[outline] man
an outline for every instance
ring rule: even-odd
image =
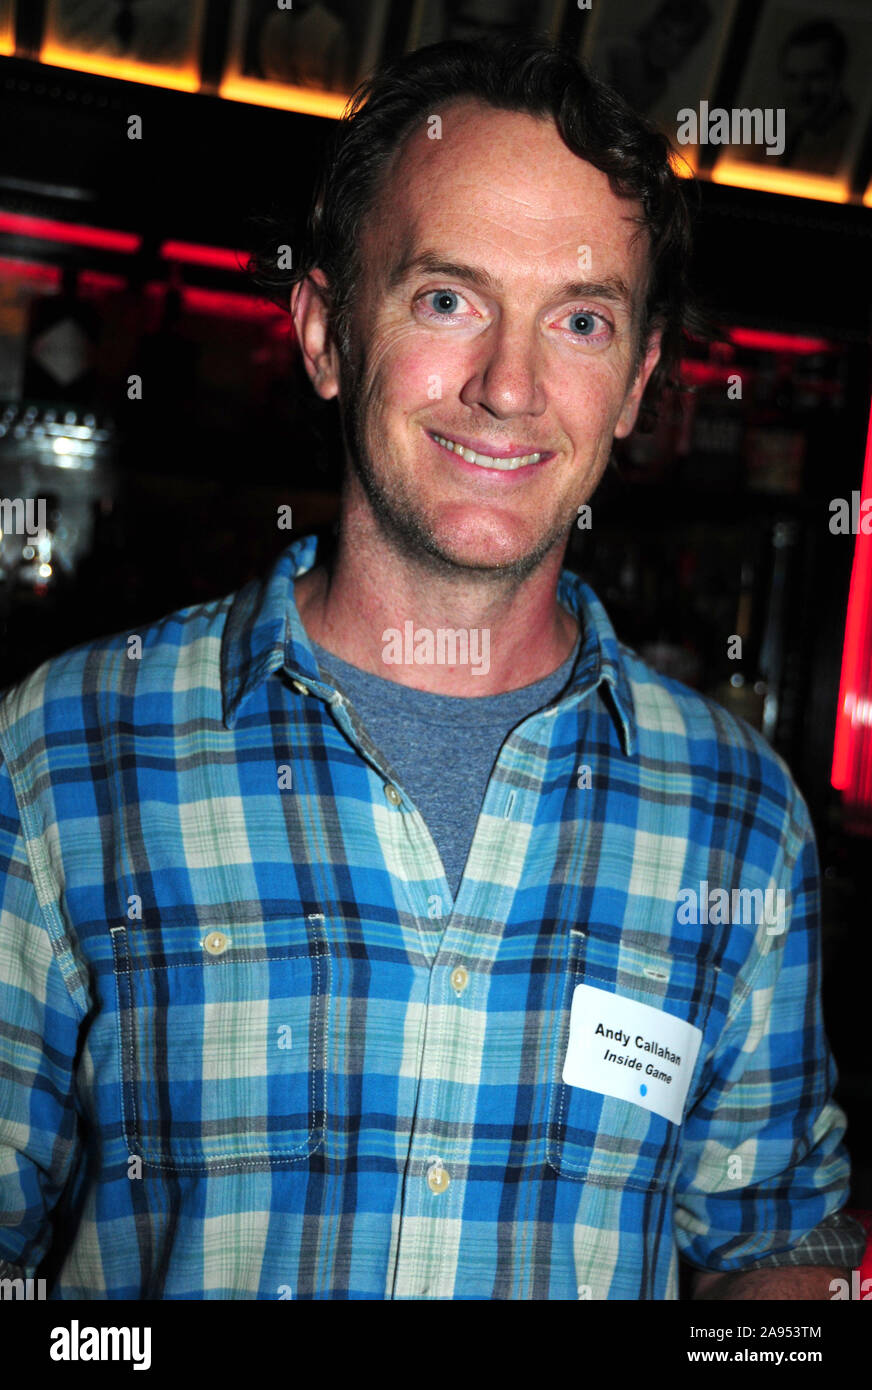
[[[331,91],[348,91],[349,42],[346,24],[318,0],[298,0],[295,5],[277,10],[274,3],[264,6],[265,14],[259,17],[262,25],[257,44],[259,75],[267,80]]]
[[[698,1296],[823,1298],[863,1251],[863,1235],[843,1214],[849,1172],[820,1011],[816,856],[808,813],[784,766],[757,734],[699,695],[654,673],[617,640],[593,592],[560,566],[569,531],[607,464],[613,439],[631,431],[646,387],[680,342],[687,219],[663,140],[565,57],[527,45],[440,45],[410,56],[374,80],[345,127],[314,211],[291,302],[305,365],[320,398],[339,401],[348,455],[335,555],[307,536],[288,548],[264,583],[47,663],[0,704],[5,1066],[0,1114],[5,1258],[17,1270],[48,1269],[56,1298],[675,1299],[679,1252],[693,1268]],[[736,920],[683,910],[703,880],[739,897]],[[742,908],[771,889],[780,910],[749,921]]]
[[[782,89],[779,101],[783,101],[786,113],[786,137],[783,151],[774,162],[785,167],[823,176],[837,175],[849,152],[849,145],[856,121],[855,107],[843,87],[849,52],[848,42],[842,27],[828,19],[815,19],[791,29],[781,43],[778,52],[778,79]],[[755,145],[735,151],[742,159],[768,163],[770,156],[765,145]]]
[[[712,12],[705,0],[663,0],[634,31],[609,44],[604,56],[606,78],[639,112],[650,114],[667,93],[674,75],[681,69],[708,31],[712,21]]]
[[[823,175],[835,174],[844,160],[855,119],[854,107],[844,90],[843,83],[848,55],[848,44],[843,30],[829,19],[811,21],[792,30],[782,44],[779,57],[779,71],[787,92],[787,137],[785,149],[779,161],[784,166]]]

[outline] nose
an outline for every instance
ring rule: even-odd
[[[459,396],[465,405],[481,408],[500,420],[523,415],[540,416],[546,408],[546,395],[543,383],[540,350],[529,328],[520,323],[510,323],[503,319],[478,340],[476,361]]]

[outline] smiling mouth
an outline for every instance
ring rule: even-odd
[[[496,457],[480,451],[475,451],[436,433],[429,432],[434,440],[443,447],[461,457],[466,461],[479,467],[501,471],[512,471],[538,462],[547,456],[545,453],[534,453],[505,458]]]

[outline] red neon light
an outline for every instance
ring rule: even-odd
[[[10,257],[0,257],[0,275],[7,275],[18,280],[25,280],[31,282],[49,284],[58,287],[61,282],[61,272],[57,267],[29,262]]]
[[[730,328],[729,333],[730,340],[738,346],[751,349],[786,353],[807,354],[819,353],[831,350],[831,344],[823,339],[800,336],[754,329],[738,328]]]
[[[0,232],[40,240],[46,240],[130,254],[138,251],[141,237],[135,234],[11,213],[0,212]]]
[[[124,277],[90,270],[81,270],[77,278],[77,288],[84,292],[92,291],[98,293],[124,290],[127,286],[127,282]]]
[[[846,622],[831,779],[832,785],[843,792],[847,803],[872,810],[872,535],[862,531],[863,513],[856,537]],[[870,411],[861,495],[861,500],[872,496],[872,411]]]
[[[240,270],[244,268],[248,256],[244,252],[225,248],[187,243],[182,241],[168,240],[161,243],[160,254],[164,259],[203,266]]]
[[[283,316],[283,311],[276,306],[264,301],[244,295],[221,291],[208,290],[197,287],[184,286],[182,290],[183,305],[186,310],[227,317],[233,317],[249,319],[273,319]]]
[[[727,382],[730,375],[736,371],[735,366],[727,364],[722,365],[690,359],[681,362],[680,372],[681,378],[686,384],[694,386],[721,385]]]

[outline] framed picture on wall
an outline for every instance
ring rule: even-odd
[[[766,140],[734,139],[715,164],[716,176],[739,165],[753,166],[757,171],[830,185],[838,192],[848,185],[872,111],[872,7],[867,0],[829,0],[825,8],[811,0],[769,0],[761,18],[736,97],[736,106],[770,113],[771,133]]]
[[[554,38],[559,32],[568,0],[415,0],[412,10],[407,47],[408,51],[446,39],[477,39],[500,35],[523,35],[537,33]]]
[[[100,63],[123,62],[139,66],[197,74],[199,46],[205,10],[205,0],[191,0],[183,5],[176,0],[47,0],[42,58],[57,62],[59,54],[79,55],[84,59],[94,60],[95,71]]]
[[[581,52],[597,76],[619,90],[634,108],[661,128],[692,168],[697,166],[697,142],[687,138],[679,113],[712,98],[738,6],[738,0],[609,0],[608,4],[594,7]]]
[[[379,61],[391,0],[371,0],[363,5],[357,0],[294,0],[292,8],[279,9],[274,0],[236,0],[228,77],[265,86],[263,101],[269,101],[268,87],[301,90],[347,96]]]

